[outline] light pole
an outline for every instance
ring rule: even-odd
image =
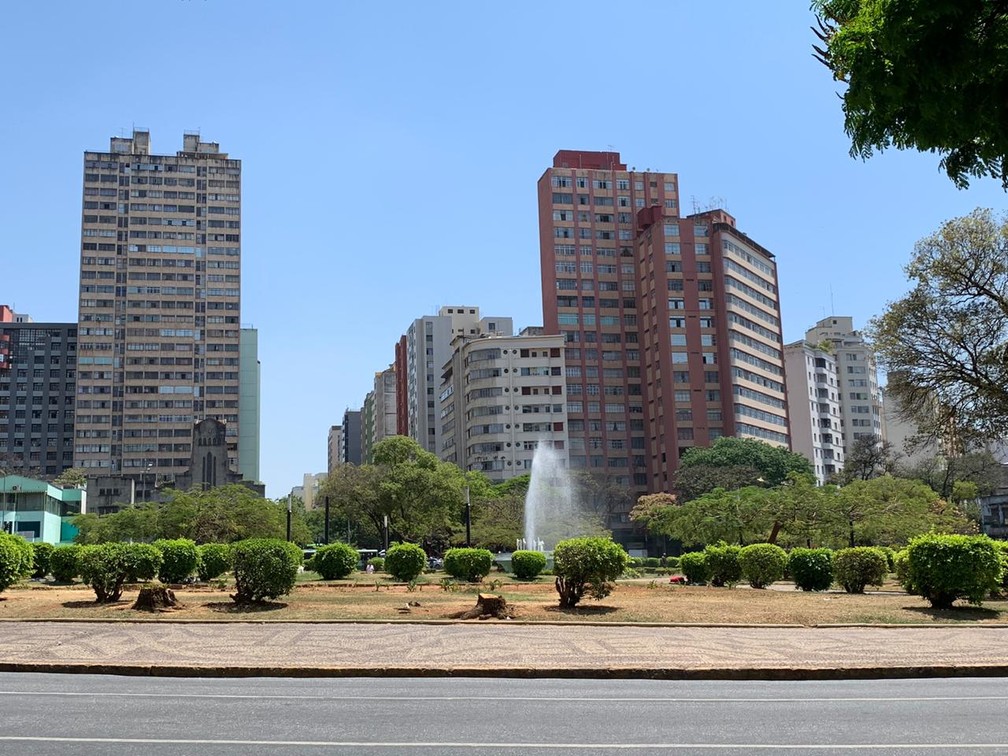
[[[289,494],[287,500],[286,527],[286,539],[289,543],[291,540],[291,532],[292,510],[292,494]]]
[[[470,490],[469,486],[465,486],[464,492],[465,494],[465,504],[466,526],[466,547],[471,548],[471,513]]]
[[[10,489],[14,496],[11,526],[10,534],[17,534],[16,526],[18,498],[19,486],[14,485]]]
[[[149,461],[146,467],[146,472],[144,480],[145,494],[145,501],[150,501],[151,497],[150,496],[151,491],[147,479],[147,475],[151,475],[153,467],[153,463]],[[153,477],[151,481],[153,483]]]

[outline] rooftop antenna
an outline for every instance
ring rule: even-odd
[[[830,306],[830,315],[835,317],[835,310],[833,296],[832,284],[830,282],[829,286]]]

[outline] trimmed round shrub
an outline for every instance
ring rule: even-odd
[[[0,591],[4,590],[19,581],[31,575],[33,570],[33,551],[30,543],[20,536],[0,532]]]
[[[488,549],[472,548],[451,548],[444,555],[444,569],[447,574],[453,577],[471,582],[479,582],[490,573],[493,565],[493,555]]]
[[[898,582],[906,589],[909,583],[909,563],[907,550],[903,549],[895,553],[894,558],[894,571]]]
[[[256,538],[237,542],[233,547],[233,564],[236,592],[231,598],[237,603],[261,603],[289,593],[295,585],[297,573],[303,562],[303,552],[297,545],[280,539]]]
[[[785,551],[774,544],[764,543],[757,543],[741,548],[739,555],[739,559],[743,576],[752,588],[761,589],[783,578],[787,562],[787,555]]]
[[[578,605],[586,593],[598,602],[610,595],[615,587],[614,581],[625,572],[630,562],[630,556],[623,547],[610,538],[593,537],[561,539],[553,550],[553,574],[556,578],[554,583],[561,608],[572,608]]]
[[[385,559],[381,557],[374,557],[368,560],[368,562],[374,569],[377,572],[383,571],[385,566]]]
[[[866,585],[881,587],[888,572],[888,565],[885,554],[879,549],[874,547],[852,547],[837,550],[834,554],[833,561],[835,580],[849,593],[859,594],[864,593]]]
[[[642,566],[648,569],[655,569],[662,565],[660,564],[661,560],[657,557],[648,557],[643,559],[643,564]]]
[[[317,548],[312,561],[312,569],[319,573],[323,580],[345,579],[357,568],[360,558],[359,552],[351,546],[341,542],[337,542]]]
[[[609,595],[614,587],[614,581],[624,573],[629,563],[629,556],[622,546],[605,537],[583,537],[563,540],[556,544],[553,556],[554,562],[555,587],[559,595],[559,605],[563,608],[573,608],[587,592],[590,597],[599,600]]]
[[[710,577],[710,573],[707,563],[707,555],[703,552],[689,552],[682,554],[679,558],[679,569],[690,584],[697,585],[702,585],[706,584]]]
[[[384,565],[386,571],[396,580],[404,582],[412,581],[422,574],[427,564],[427,556],[425,552],[420,546],[410,543],[395,543],[387,550]]]
[[[107,603],[117,601],[121,598],[124,584],[142,568],[144,563],[150,559],[151,544],[132,544],[117,542],[109,542],[104,544],[81,547],[78,560],[79,573],[83,581],[94,589],[97,603]]]
[[[739,557],[741,547],[720,542],[716,545],[709,545],[704,549],[710,584],[717,587],[733,586],[739,582],[742,575]]]
[[[796,587],[804,591],[823,591],[829,589],[833,581],[833,551],[827,548],[810,549],[806,548],[794,548],[788,555],[787,571],[795,582]]]
[[[195,542],[188,539],[181,538],[172,540],[166,539],[155,541],[154,546],[161,551],[163,559],[159,574],[161,582],[171,584],[181,583],[185,581],[196,572],[199,562],[199,556]]]
[[[929,534],[912,539],[907,550],[909,591],[927,599],[934,608],[944,609],[951,608],[954,601],[961,598],[979,606],[988,594],[1000,587],[1004,569],[998,549],[988,536],[943,535]]]
[[[1002,567],[1002,576],[999,593],[1003,596],[1008,594],[1008,541],[993,541],[998,551]]]
[[[884,547],[878,547],[885,557],[887,564],[887,570],[889,574],[895,572],[895,559],[896,551],[890,547],[882,546]]]
[[[40,541],[31,544],[31,548],[33,553],[33,568],[32,577],[37,578],[43,578],[50,573],[50,557],[56,546],[46,542]]]
[[[197,575],[200,581],[205,582],[219,577],[231,569],[233,562],[232,549],[229,544],[221,543],[207,543],[197,547],[199,562],[197,570]]]
[[[72,583],[75,578],[79,576],[78,560],[81,546],[77,545],[57,546],[50,556],[50,571],[57,583]]]
[[[163,561],[162,551],[153,544],[137,543],[131,545],[134,568],[126,582],[148,581],[153,580],[158,574],[161,569]]]
[[[523,550],[519,550],[512,553],[512,569],[516,578],[523,580],[533,580],[537,578],[546,567],[547,561],[545,554],[537,551]]]

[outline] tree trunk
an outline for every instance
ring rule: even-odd
[[[158,584],[141,587],[139,595],[132,607],[134,610],[157,611],[168,608],[176,607],[178,602],[175,597],[174,592],[163,585]]]
[[[492,618],[503,619],[510,619],[514,612],[509,608],[503,596],[480,593],[475,607],[456,616],[459,619],[488,619]]]

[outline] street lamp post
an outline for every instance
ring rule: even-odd
[[[469,486],[465,486],[464,492],[465,496],[466,534],[466,547],[471,548],[471,513],[470,490]]]
[[[289,494],[287,503],[286,524],[286,539],[289,543],[291,540],[291,532],[292,510],[292,494]]]

